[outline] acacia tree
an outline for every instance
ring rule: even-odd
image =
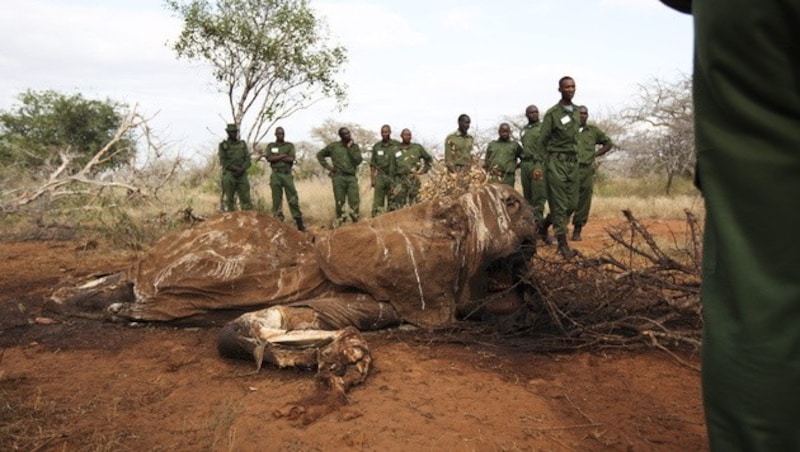
[[[61,165],[61,154],[69,154],[70,162],[64,171],[73,172],[87,164],[101,148],[111,141],[128,112],[126,105],[109,100],[102,101],[84,98],[81,94],[68,95],[51,90],[41,91],[26,90],[17,97],[19,103],[9,110],[0,112],[0,164],[6,168],[14,167],[26,170],[35,169],[52,170],[53,165]],[[126,134],[118,138],[102,159],[93,166],[93,171],[115,168],[130,162],[135,154],[132,135]]]
[[[244,121],[251,125],[245,139],[253,146],[265,137],[275,123],[326,98],[333,97],[340,106],[344,103],[346,94],[345,87],[334,79],[346,60],[346,50],[340,46],[329,47],[327,32],[322,21],[309,6],[307,0],[166,0],[166,7],[183,19],[183,28],[173,47],[179,58],[208,62],[220,90],[228,96],[232,121],[241,127]]]
[[[665,189],[668,194],[675,177],[690,177],[693,173],[695,159],[692,90],[690,77],[684,74],[677,80],[672,82],[655,78],[648,82],[639,86],[639,92],[634,105],[623,112],[622,116],[628,127],[629,137],[626,141],[626,149],[633,154],[640,167],[663,173],[667,180]]]

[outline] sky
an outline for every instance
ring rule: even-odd
[[[504,118],[522,115],[527,104],[535,104],[543,112],[558,101],[557,80],[567,74],[576,80],[575,102],[589,106],[590,115],[608,116],[634,103],[638,85],[654,78],[673,80],[691,72],[693,30],[690,16],[680,14],[653,0],[377,0],[309,0],[327,24],[332,43],[346,47],[349,59],[338,79],[348,86],[348,106],[338,112],[333,101],[323,101],[280,122],[289,141],[310,141],[309,130],[327,119],[357,124],[377,132],[382,124],[390,124],[397,139],[402,128],[411,128],[415,140],[436,147],[455,129],[459,113],[471,115],[473,129],[494,130]],[[152,130],[175,154],[191,158],[213,155],[231,117],[226,97],[213,82],[210,69],[198,63],[177,58],[171,47],[183,25],[157,0],[0,0],[0,110],[8,110],[17,104],[17,95],[27,90],[55,90],[69,95],[79,93],[86,98],[124,102],[149,118]]]

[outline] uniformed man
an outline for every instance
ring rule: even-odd
[[[614,143],[597,125],[587,124],[588,110],[587,106],[579,106],[580,124],[578,138],[578,181],[577,200],[572,223],[574,228],[571,240],[576,241],[582,241],[581,232],[583,227],[588,221],[593,193],[593,188],[595,173],[595,158],[604,155],[612,149]]]
[[[390,209],[395,210],[419,202],[419,192],[421,187],[420,176],[430,170],[433,160],[432,155],[419,144],[411,142],[412,134],[408,128],[402,130],[401,135],[402,142],[397,147],[390,160],[391,172],[394,181]]]
[[[472,151],[474,143],[474,138],[468,132],[471,122],[470,116],[461,113],[458,118],[458,129],[445,139],[444,148],[445,165],[450,172],[459,172],[468,171],[472,160]]]
[[[539,120],[539,111],[536,105],[529,105],[524,112],[528,121],[521,133],[521,142],[523,148],[520,165],[520,175],[523,191],[523,195],[533,208],[536,224],[541,226],[544,222],[544,206],[547,199],[547,188],[545,174],[545,153],[538,146],[538,140],[541,124]],[[546,227],[545,234],[541,239],[548,245],[552,243]]]
[[[363,160],[360,148],[352,139],[350,130],[342,126],[338,132],[340,140],[329,144],[317,153],[317,158],[321,166],[327,170],[332,181],[337,222],[340,224],[346,221],[344,206],[346,201],[350,209],[349,216],[353,223],[359,220],[360,199],[357,173],[358,167]]]
[[[251,164],[250,154],[246,143],[238,137],[239,129],[237,124],[228,124],[226,130],[228,137],[218,145],[218,153],[220,164],[222,168],[222,189],[225,202],[225,211],[232,211],[236,210],[236,198],[238,198],[241,210],[252,210],[252,205],[250,195],[250,186],[247,171]]]
[[[388,210],[390,201],[390,192],[392,188],[392,178],[390,174],[389,161],[396,148],[399,143],[395,140],[391,138],[391,129],[389,125],[383,125],[380,131],[381,137],[381,141],[375,143],[371,151],[370,166],[371,186],[373,189],[373,203],[371,213],[372,218]]]
[[[798,57],[797,28],[800,23],[800,3],[795,0],[662,0],[694,15],[694,70],[693,79],[695,135],[697,154],[697,180],[705,198],[706,214],[701,295],[703,308],[702,377],[703,397],[711,451],[800,451],[800,323],[800,242],[791,238],[800,228],[800,209],[795,208],[800,188],[800,134],[797,127],[800,116],[800,61]]]
[[[490,142],[487,146],[485,154],[484,168],[489,175],[489,181],[494,183],[499,182],[514,187],[516,180],[516,172],[522,152],[522,146],[515,140],[511,139],[511,129],[509,123],[503,123],[499,125],[498,134],[498,139]]]
[[[275,132],[276,140],[267,145],[264,157],[271,167],[270,186],[272,197],[272,214],[283,221],[282,203],[284,192],[292,216],[296,223],[298,230],[306,231],[299,206],[299,200],[292,173],[292,168],[296,158],[296,151],[293,143],[285,141],[285,130],[281,127],[276,127]]]
[[[574,79],[566,75],[559,80],[558,89],[561,94],[561,100],[546,112],[542,123],[538,146],[547,153],[545,176],[548,186],[548,201],[550,213],[539,229],[540,236],[546,236],[548,227],[552,222],[558,243],[558,250],[561,255],[568,258],[573,256],[574,252],[569,246],[566,238],[568,215],[573,209],[576,199],[578,176],[577,139],[580,120],[578,110],[572,101],[576,88]]]

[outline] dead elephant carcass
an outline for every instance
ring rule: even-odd
[[[345,376],[348,368],[356,368],[358,377],[343,378],[353,385],[365,377],[369,367],[369,350],[356,330],[373,330],[406,322],[425,328],[441,327],[474,310],[490,289],[490,271],[500,267],[507,274],[521,271],[533,253],[535,226],[532,212],[522,196],[506,185],[489,185],[456,198],[443,198],[426,202],[366,221],[324,232],[314,237],[296,231],[267,216],[253,212],[228,213],[157,241],[150,252],[125,274],[113,276],[113,284],[99,284],[53,295],[55,305],[62,307],[103,307],[103,314],[110,318],[143,321],[185,321],[205,323],[247,312],[226,325],[219,337],[219,350],[224,356],[252,356],[259,367],[264,359],[277,365],[319,365],[321,373],[325,363],[318,363],[317,349],[334,350],[345,341],[348,346],[326,355],[343,367],[333,372]]]

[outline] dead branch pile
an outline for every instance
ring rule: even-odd
[[[473,157],[471,164],[467,170],[460,172],[450,172],[442,161],[438,161],[434,164],[421,185],[420,192],[420,201],[428,201],[448,196],[453,197],[457,197],[463,194],[481,187],[487,183],[488,175],[486,171],[482,169],[479,158]]]
[[[469,335],[493,336],[500,342],[510,342],[524,350],[547,352],[583,350],[656,348],[669,352],[680,349],[699,351],[702,326],[700,298],[701,268],[701,229],[695,216],[686,210],[686,233],[672,233],[669,241],[657,240],[631,212],[625,210],[625,222],[607,231],[610,239],[608,247],[595,256],[579,256],[566,260],[554,253],[538,252],[526,281],[522,281],[526,308],[509,317],[486,323],[461,323],[458,328],[444,334],[444,341],[462,341]]]

